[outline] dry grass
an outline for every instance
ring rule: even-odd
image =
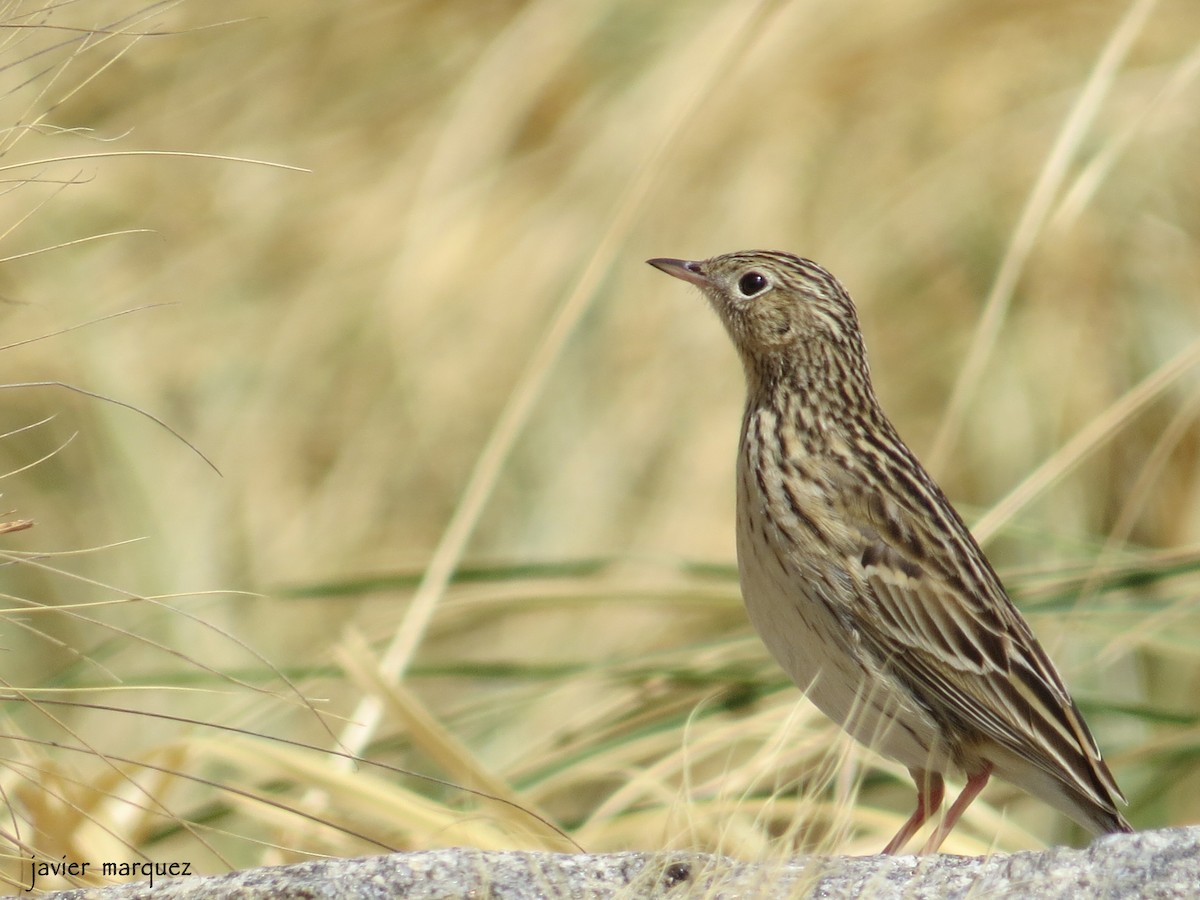
[[[969,515],[1080,697],[1144,828],[1198,819],[1200,548],[1200,182],[1200,12],[1192,0],[994,4],[584,0],[486,4],[244,0],[227,24],[209,3],[11,2],[0,5],[0,163],[5,169],[0,315],[9,344],[132,308],[170,303],[3,351],[4,382],[67,382],[160,416],[218,465],[220,477],[164,429],[128,410],[54,387],[5,390],[0,426],[7,509],[38,524],[6,535],[5,712],[8,878],[21,880],[20,851],[84,860],[191,859],[197,869],[431,845],[569,846],[538,818],[451,786],[479,789],[538,813],[590,850],[686,844],[757,856],[803,849],[874,852],[907,813],[913,790],[893,767],[853,748],[801,702],[747,630],[732,573],[732,453],[742,388],[733,351],[699,300],[641,262],[760,246],[800,251],[835,270],[858,298],[880,395],[902,431]],[[1082,837],[1035,801],[995,787],[946,849],[1020,848]],[[348,749],[452,783],[422,782],[373,765],[351,767],[283,740]],[[374,663],[384,654],[406,690],[387,692]],[[129,154],[176,150],[248,161]]]

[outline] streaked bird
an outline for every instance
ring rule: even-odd
[[[1126,802],[1062,679],[957,512],[896,432],[875,397],[854,304],[832,274],[811,261],[782,252],[748,251],[698,261],[658,258],[648,263],[700,288],[722,321],[741,358],[748,388],[737,462],[737,554],[742,592],[750,620],[773,656],[814,704],[861,742],[907,766],[917,786],[917,807],[883,851],[897,853],[942,805],[945,773],[965,774],[966,784],[921,851],[934,853],[993,773],[1042,799],[1096,834],[1132,831],[1116,805]]]

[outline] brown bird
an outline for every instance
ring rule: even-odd
[[[842,285],[822,266],[787,253],[750,250],[699,261],[659,258],[648,263],[700,288],[722,321],[742,360],[748,389],[737,464],[737,552],[742,592],[750,620],[773,656],[815,705],[861,742],[907,766],[918,787],[917,807],[883,852],[898,852],[942,804],[945,773],[965,773],[967,784],[921,851],[934,853],[993,773],[1049,803],[1094,833],[1131,832],[1115,804],[1126,802],[1066,686],[961,518],[894,429],[875,397],[854,305]]]

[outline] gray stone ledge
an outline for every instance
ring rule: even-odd
[[[625,853],[592,856],[531,852],[488,852],[466,849],[450,849],[345,860],[328,860],[186,879],[63,892],[47,896],[76,900],[243,898],[307,898],[326,900],[365,900],[401,896],[414,900],[469,897],[502,900],[632,898],[862,897],[914,900],[987,897],[1088,898],[1200,898],[1200,830],[1199,826],[1100,838],[1084,850],[1064,848],[980,857],[937,856],[801,857],[785,862],[755,864],[693,852]]]

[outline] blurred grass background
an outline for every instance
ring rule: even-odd
[[[537,809],[588,850],[690,845],[758,857],[812,849],[874,853],[910,811],[913,787],[897,768],[849,745],[786,684],[744,622],[734,576],[732,465],[743,384],[731,346],[698,296],[644,266],[647,256],[699,257],[751,246],[799,251],[835,271],[858,300],[879,393],[897,426],[972,522],[1083,705],[1143,828],[1199,818],[1200,360],[1200,10],[1192,0],[996,4],[955,0],[752,3],[731,0],[462,3],[244,0],[233,9],[197,3],[11,1],[0,7],[0,109],[5,180],[0,305],[6,345],[148,304],[168,304],[4,350],[5,383],[61,381],[137,406],[179,429],[221,472],[141,415],[56,387],[4,390],[0,416],[6,506],[36,527],[5,536],[5,817],[14,882],[22,853],[81,859],[191,859],[199,870],[430,845],[567,846],[532,818],[456,790],[366,766],[349,771],[317,753],[165,718],[176,716],[330,748],[366,693],[389,697],[365,754]],[[945,847],[962,853],[1084,839],[1036,800],[995,785]],[[418,578],[439,545],[461,571],[444,592],[426,586],[433,615],[400,693],[380,692],[369,671],[411,605]],[[442,540],[483,453],[492,465],[459,542]],[[219,155],[301,167],[159,155],[147,151]]]

